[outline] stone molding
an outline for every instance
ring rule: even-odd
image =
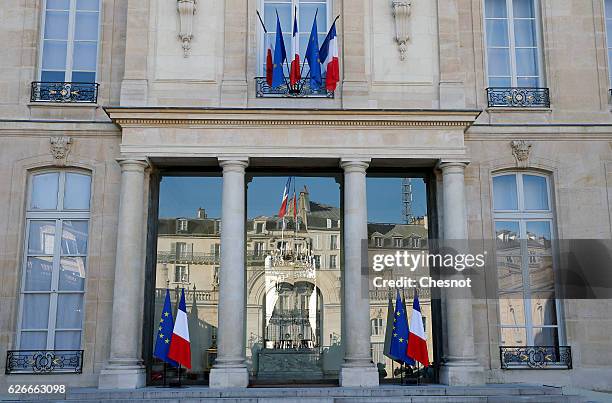
[[[179,30],[178,37],[181,42],[185,58],[188,57],[191,49],[191,41],[193,38],[193,21],[196,10],[196,0],[177,0],[177,9],[179,16]]]
[[[409,31],[410,29],[409,20],[411,13],[411,2],[404,0],[393,0],[391,4],[392,8],[392,14],[394,18],[395,26],[395,39],[397,43],[400,54],[400,60],[405,61],[408,44],[410,38]]]

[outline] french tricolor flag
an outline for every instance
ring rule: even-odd
[[[168,357],[186,368],[191,369],[191,356],[190,341],[185,299],[184,289],[181,290],[181,296],[171,339]]]
[[[297,6],[295,10],[292,37],[292,49],[290,69],[290,83],[293,87],[301,78],[300,64],[299,43],[299,35],[297,17]]]
[[[269,36],[266,31],[265,35],[266,55],[266,81],[269,86],[272,86],[273,74],[273,55],[274,51],[272,45],[272,39],[270,35]]]
[[[407,352],[407,355],[425,366],[425,367],[429,366],[429,359],[427,347],[425,331],[424,330],[422,317],[418,295],[415,294],[409,332]]]
[[[326,71],[326,89],[329,91],[335,91],[337,84],[339,81],[339,67],[338,44],[336,29],[336,22],[334,21],[319,51],[320,59],[323,60],[323,70]]]
[[[288,203],[288,194],[290,187],[291,177],[289,177],[283,192],[282,200],[278,215],[281,219],[282,218],[286,215],[287,211]]]

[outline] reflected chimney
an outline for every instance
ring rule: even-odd
[[[206,219],[207,217],[207,215],[205,209],[200,207],[197,211],[197,218],[200,219]]]

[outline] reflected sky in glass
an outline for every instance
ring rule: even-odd
[[[160,191],[159,218],[183,217],[188,218],[196,217],[197,209],[201,207],[205,209],[209,218],[220,218],[222,183],[222,177],[207,177],[170,176],[161,178]],[[402,178],[388,178],[368,177],[367,182],[368,204],[368,222],[402,223]],[[286,177],[256,177],[248,184],[247,195],[247,217],[251,218],[262,215],[271,216],[277,214],[287,179]],[[308,187],[311,201],[340,207],[340,185],[331,177],[303,177],[295,176],[295,190],[298,195],[305,185]],[[426,216],[426,194],[424,180],[415,177],[412,181],[413,205],[413,216]],[[289,196],[293,195],[294,185],[292,183]]]

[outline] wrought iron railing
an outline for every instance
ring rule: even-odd
[[[501,369],[572,369],[572,364],[571,347],[567,346],[500,346]]]
[[[31,82],[31,102],[44,102],[67,103],[97,103],[99,83],[71,82],[37,82]]]
[[[157,256],[157,263],[176,263],[180,264],[183,263],[207,265],[218,265],[220,262],[220,254],[208,253],[190,252],[158,251]],[[246,258],[248,263],[257,262],[264,262],[265,258],[264,254],[247,251]]]
[[[288,97],[294,97],[298,98],[303,97],[334,98],[334,92],[326,89],[324,85],[318,89],[313,89],[310,85],[310,78],[303,78],[296,83],[295,85],[291,86],[288,80],[279,86],[275,87],[268,85],[265,77],[255,77],[256,87],[256,98],[263,98]]]
[[[187,303],[193,302],[194,296],[196,301],[203,302],[214,302],[218,301],[218,290],[196,290],[190,289],[186,285],[185,292],[185,296]],[[165,288],[156,288],[155,295],[156,301],[161,302],[165,296],[166,290]],[[169,291],[176,291],[175,297],[179,298],[178,297],[179,293],[179,288],[175,288],[171,287]]]
[[[58,374],[73,373],[78,374],[82,373],[84,350],[8,350],[7,354],[5,374]]]
[[[550,106],[549,88],[513,87],[491,87],[486,89],[488,102],[488,107],[510,107],[525,108],[536,107],[549,108]]]

